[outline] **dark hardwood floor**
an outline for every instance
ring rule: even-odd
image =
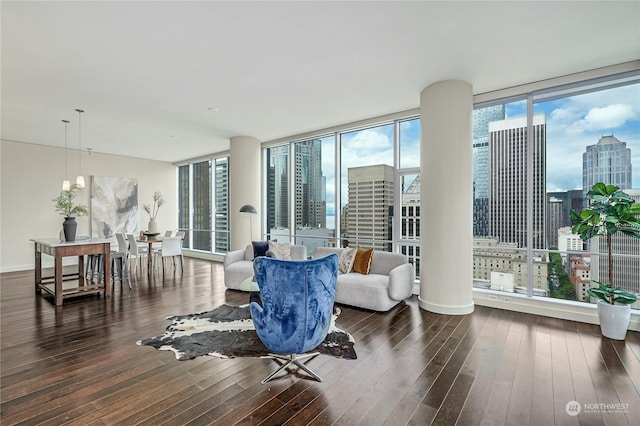
[[[260,381],[277,366],[273,360],[254,358],[221,359],[206,356],[187,361],[177,361],[173,353],[136,345],[136,340],[161,334],[168,324],[167,315],[207,311],[224,303],[235,305],[247,303],[249,294],[225,289],[221,264],[187,258],[184,273],[169,271],[163,280],[161,271],[148,279],[144,271],[132,280],[133,290],[118,283],[111,299],[97,296],[65,301],[63,306],[55,308],[50,299],[34,295],[33,271],[0,274],[1,386],[1,425],[19,424],[120,425],[246,424],[289,425],[426,425],[546,425],[585,424],[638,425],[640,421],[640,333],[628,332],[626,341],[613,341],[601,337],[597,326],[477,306],[473,315],[449,317],[420,310],[415,297],[384,314],[343,307],[337,324],[355,337],[358,360],[346,360],[318,355],[309,365],[325,379],[321,384],[300,374],[290,374],[261,386]],[[582,410],[576,417],[567,414],[567,404],[575,399]]]

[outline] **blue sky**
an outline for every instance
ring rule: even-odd
[[[545,113],[547,128],[547,168],[546,172],[548,192],[582,188],[582,156],[587,146],[596,144],[603,135],[613,135],[618,139],[627,143],[627,147],[631,149],[633,172],[633,188],[640,188],[640,84],[627,86],[544,102],[534,104],[534,114]],[[507,104],[507,116],[511,118],[525,114],[526,103],[522,102],[516,104]]]

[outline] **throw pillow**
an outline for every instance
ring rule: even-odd
[[[339,272],[343,274],[351,272],[354,262],[356,254],[356,248],[347,248],[340,253],[339,262]]]
[[[254,259],[261,256],[265,256],[267,251],[268,249],[269,251],[269,242],[267,241],[252,241],[254,255]]]
[[[365,250],[359,247],[358,246],[353,265],[353,271],[358,272],[365,275],[369,274],[372,258],[373,252],[373,248]]]
[[[269,251],[273,252],[276,258],[278,259],[291,260],[290,249],[291,244],[287,242],[285,243],[278,243],[274,241],[269,241]]]

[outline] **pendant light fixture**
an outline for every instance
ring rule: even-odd
[[[64,179],[62,185],[62,191],[66,191],[70,189],[70,182],[68,179],[68,174],[67,153],[67,126],[69,122],[68,120],[60,120],[64,123],[65,131],[65,148],[64,152],[65,158],[65,174]]]
[[[81,188],[85,188],[85,182],[84,177],[82,173],[81,158],[82,153],[81,130],[81,115],[85,111],[80,109],[75,109],[76,112],[78,112],[78,119],[79,133],[78,131],[79,147],[78,153],[79,158],[78,175],[76,179],[76,185]]]

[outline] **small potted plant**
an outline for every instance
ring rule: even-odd
[[[151,234],[157,234],[157,227],[156,218],[159,210],[161,206],[165,204],[166,202],[162,195],[160,191],[156,190],[153,195],[153,202],[152,206],[144,203],[143,208],[147,214],[148,213],[150,218],[148,223],[147,232]]]
[[[629,195],[620,190],[617,186],[600,183],[595,184],[587,194],[587,198],[590,202],[589,207],[578,213],[571,210],[572,232],[579,235],[582,240],[587,241],[595,236],[604,235],[607,245],[609,283],[601,283],[594,280],[598,287],[587,290],[591,297],[598,299],[598,313],[602,334],[606,337],[619,340],[624,340],[630,319],[630,306],[638,299],[635,294],[614,286],[612,246],[612,236],[619,232],[634,238],[640,238],[640,203],[635,202]]]
[[[60,213],[65,219],[63,226],[65,241],[70,242],[76,241],[75,240],[77,225],[75,218],[78,216],[84,216],[88,215],[88,208],[83,205],[75,204],[73,199],[77,196],[76,192],[79,187],[77,184],[72,184],[68,190],[62,190],[57,198],[53,199],[56,212]]]

